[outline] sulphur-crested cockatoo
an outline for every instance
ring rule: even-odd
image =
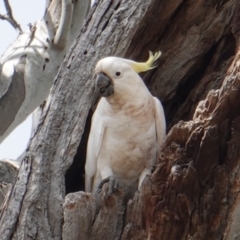
[[[153,55],[150,51],[150,55],[147,62],[141,63],[122,58],[114,57],[107,57],[100,60],[97,64],[95,70],[96,76],[96,88],[102,97],[98,104],[92,119],[92,123],[87,148],[87,155],[85,169],[85,191],[90,192],[94,192],[105,178],[115,179],[119,187],[130,187],[135,185],[139,189],[145,176],[150,173],[152,167],[159,155],[160,150],[166,134],[166,126],[163,108],[159,100],[151,95],[138,73],[150,70],[155,67],[153,62],[160,57],[161,51]]]

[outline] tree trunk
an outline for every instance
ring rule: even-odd
[[[7,199],[7,197],[9,193],[13,183],[15,180],[17,175],[18,169],[18,165],[13,161],[6,159],[0,161],[0,211]]]
[[[25,120],[47,97],[55,76],[68,50],[78,35],[90,6],[90,0],[81,0],[77,1],[65,0],[54,0],[50,2],[47,0],[45,13],[43,19],[34,23],[29,32],[21,33],[14,42],[1,57],[0,62],[0,143],[10,134],[12,130]]]
[[[129,1],[111,0],[113,1],[101,1],[93,7],[80,36],[65,60],[56,80],[49,99],[42,108],[41,120],[28,148],[20,168],[17,180],[11,192],[0,221],[0,236],[5,239],[156,239],[238,239],[240,232],[238,225],[239,219],[239,173],[240,102],[238,98],[240,92],[239,65],[239,35],[240,5],[237,0],[213,1],[198,0],[194,1],[141,0]],[[163,54],[159,63],[159,67],[143,76],[145,81],[151,92],[162,100],[165,110],[169,132],[161,157],[152,174],[144,180],[141,191],[136,193],[130,201],[121,188],[108,198],[104,197],[108,186],[104,185],[101,195],[81,192],[71,193],[65,197],[65,177],[66,170],[66,192],[70,192],[70,184],[81,186],[70,180],[69,172],[80,175],[79,166],[84,166],[84,147],[87,137],[87,125],[84,133],[84,127],[91,105],[95,103],[96,97],[93,88],[92,70],[100,58],[111,55],[122,56],[140,61],[147,58],[147,50],[155,51],[162,50]]]

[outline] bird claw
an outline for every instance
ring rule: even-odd
[[[110,196],[115,192],[118,186],[118,182],[116,178],[114,178],[116,177],[112,175],[102,180],[99,185],[97,189],[97,194],[99,194],[101,192],[102,188],[105,183],[109,182],[107,195]]]
[[[115,177],[112,175],[102,180],[99,185],[95,193],[94,192],[96,202],[96,206],[95,210],[94,219],[92,225],[93,225],[100,211],[102,205],[102,201],[108,201],[108,199],[116,190],[118,186],[118,183]],[[103,195],[98,195],[101,193],[103,186],[105,183],[109,183],[108,185],[108,189],[107,193],[104,191]]]
[[[108,192],[108,196],[112,195],[117,189],[118,187],[118,183],[117,179],[113,176],[110,176],[109,179],[109,185]]]

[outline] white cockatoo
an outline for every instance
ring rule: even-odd
[[[149,59],[144,63],[140,63],[127,59],[116,57],[107,57],[100,60],[97,64],[95,70],[96,76],[96,88],[102,97],[99,102],[93,116],[87,149],[87,155],[85,169],[85,191],[93,193],[104,179],[114,179],[119,187],[127,187],[136,186],[139,190],[145,176],[151,172],[151,169],[158,157],[166,134],[166,126],[163,108],[159,100],[152,96],[138,73],[150,70],[155,67],[154,63],[160,56],[162,52],[158,52],[153,55],[150,51]]]

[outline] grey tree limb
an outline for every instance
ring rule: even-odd
[[[0,59],[1,72],[0,73],[0,125],[0,143],[4,140],[13,129],[27,118],[27,116],[47,98],[55,76],[64,58],[66,53],[70,48],[74,40],[79,34],[85,17],[89,10],[90,4],[90,0],[73,1],[59,0],[54,0],[50,2],[46,1],[47,8],[44,15],[43,19],[35,23],[28,33],[26,32],[19,35],[16,40],[7,50]],[[24,55],[26,59],[24,74],[22,81],[14,81],[14,68]],[[11,101],[15,96],[19,96],[19,101]],[[7,5],[9,10],[10,5]]]
[[[82,134],[84,129],[85,121],[89,110],[96,97],[93,93],[92,71],[98,59],[111,54],[123,55],[129,45],[131,37],[127,40],[126,36],[133,36],[134,32],[142,17],[152,3],[150,2],[144,3],[140,0],[136,0],[134,5],[130,8],[128,6],[128,1],[118,1],[101,1],[95,6],[86,22],[79,39],[73,47],[74,51],[70,51],[63,64],[64,71],[60,71],[51,92],[50,96],[43,107],[43,112],[40,118],[40,122],[28,148],[26,156],[23,160],[19,170],[18,178],[13,188],[8,202],[2,216],[0,223],[0,235],[5,239],[14,239],[27,237],[30,239],[58,239],[62,238],[62,220],[63,212],[62,205],[65,197],[64,180],[64,174],[71,164]],[[71,115],[70,111],[78,112],[75,116]],[[21,222],[17,221],[19,215]]]
[[[12,13],[12,9],[10,5],[8,0],[4,0],[5,10],[6,8],[7,13],[6,15],[0,14],[0,19],[8,21],[15,29],[19,31],[19,33],[22,33],[23,32],[19,23],[18,24],[14,17]]]

